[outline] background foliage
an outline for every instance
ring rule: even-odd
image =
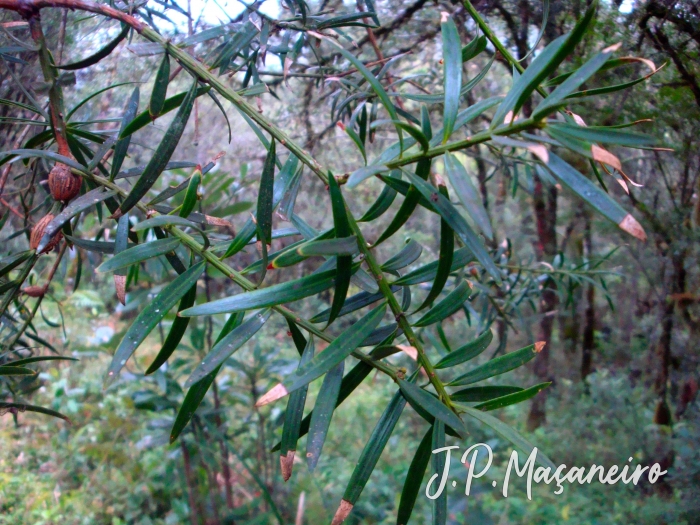
[[[522,486],[505,500],[489,484],[503,477],[496,469],[468,500],[458,493],[449,498],[448,521],[486,523],[696,523],[698,497],[697,322],[698,113],[700,98],[697,76],[697,6],[651,2],[601,3],[592,29],[557,72],[574,70],[608,45],[623,42],[616,56],[642,56],[666,67],[642,83],[609,95],[578,99],[573,109],[590,127],[651,119],[637,126],[674,152],[610,148],[640,189],[627,183],[629,194],[606,173],[601,176],[612,197],[640,220],[650,240],[637,242],[556,184],[548,184],[522,163],[523,152],[492,143],[454,154],[468,172],[495,235],[485,244],[496,261],[520,277],[504,298],[484,291],[465,314],[420,331],[422,341],[439,358],[443,338],[460,347],[493,322],[494,343],[477,360],[478,364],[543,339],[549,343],[530,368],[509,372],[507,384],[530,385],[553,380],[545,396],[495,412],[559,464],[622,464],[631,456],[643,463],[659,462],[670,471],[665,481],[652,487],[569,486],[561,497],[540,486],[529,502]],[[0,523],[253,523],[330,522],[362,449],[397,386],[386,376],[374,372],[334,415],[321,459],[313,473],[297,463],[291,482],[283,483],[276,454],[268,452],[281,438],[285,403],[254,409],[255,400],[297,368],[298,356],[282,318],[273,316],[262,330],[229,360],[179,441],[169,446],[172,425],[187,390],[181,386],[214,343],[225,316],[191,318],[187,333],[167,366],[145,377],[175,318],[173,310],[142,345],[116,381],[103,391],[103,379],[118,345],[138,314],[173,277],[165,259],[150,259],[128,274],[126,306],[118,305],[112,276],[93,271],[108,258],[85,249],[70,249],[64,254],[26,337],[80,363],[56,361],[35,365],[39,375],[5,384],[4,402],[25,401],[65,414],[73,425],[30,412],[6,413],[0,422]],[[249,85],[266,84],[268,92],[252,90],[249,100],[335,174],[351,173],[364,163],[351,134],[350,114],[338,112],[339,96],[356,91],[373,94],[331,45],[292,47],[283,26],[270,20],[293,14],[268,2],[243,11],[240,6],[186,6],[154,2],[138,7],[143,18],[177,41],[231,19],[245,29],[246,15],[261,29],[267,19],[273,44],[297,54],[286,78],[272,50],[249,76]],[[173,160],[192,162],[161,175],[151,195],[189,177],[195,164],[217,163],[203,177],[196,209],[231,221],[232,230],[218,229],[210,239],[227,243],[259,206],[259,185],[267,155],[243,118],[227,105],[233,139],[229,145],[227,123],[214,100],[202,95],[197,101]],[[362,4],[363,10],[375,8],[381,25],[369,32],[363,27],[336,28],[359,46],[346,46],[365,63],[399,56],[385,72],[384,85],[407,78],[403,93],[443,92],[441,11],[449,12],[464,46],[480,34],[465,5],[416,3],[385,2]],[[405,410],[348,522],[395,523],[403,481],[427,423],[412,410]],[[150,107],[162,58],[138,38],[128,39],[98,64],[58,77],[69,109],[103,86],[138,82],[142,112]],[[549,12],[540,48],[570,29],[585,13],[585,3],[473,2],[514,57],[524,58],[538,37],[545,4]],[[28,231],[51,206],[46,181],[49,164],[31,163],[27,172],[19,160],[2,172],[3,265],[28,246]],[[58,64],[88,56],[119,34],[119,24],[78,12],[43,10],[42,27]],[[36,53],[17,46],[28,34],[4,25],[2,99],[43,107],[48,93]],[[440,219],[420,206],[401,230],[374,251],[385,262],[411,239],[424,247],[411,269],[438,258]],[[482,81],[462,99],[462,108],[509,91],[514,68],[490,44],[462,69],[465,83],[493,62]],[[94,134],[108,136],[118,129],[134,86],[130,84],[116,87],[88,100],[75,114]],[[331,206],[325,185],[306,171],[294,212],[319,231],[330,226]],[[146,165],[169,126],[174,111],[135,133],[124,168]],[[23,145],[36,133],[24,120],[33,113],[8,104],[2,105],[3,152]],[[362,216],[384,185],[375,179],[351,189],[341,188],[355,217]],[[91,211],[80,218],[81,237],[111,242],[117,233],[115,220],[104,230],[103,218]],[[502,469],[512,446],[485,426],[469,424],[469,441],[492,443]],[[606,86],[632,81],[650,72],[643,63],[601,73],[591,85]],[[232,294],[218,271],[210,269],[201,280],[199,302]],[[266,286],[307,275],[320,265],[311,258],[291,268],[267,271]],[[397,139],[391,123],[384,123],[367,146],[372,158]],[[392,220],[401,202],[398,198],[388,213],[362,227],[367,239],[376,239]],[[332,290],[293,306],[308,317],[330,306]],[[45,282],[56,255],[40,257],[26,285]],[[261,257],[260,246],[250,247],[230,260],[238,271]],[[412,522],[430,522],[431,504],[419,495]],[[188,91],[192,81],[181,72],[169,83],[167,95]],[[354,13],[358,6],[328,3],[309,7],[317,12]],[[488,286],[489,278],[475,265],[467,276],[478,290]],[[564,159],[595,180],[587,161],[565,151]],[[491,120],[480,117],[466,126],[465,138],[487,127]],[[244,72],[225,77],[234,90],[248,89]],[[398,368],[416,368],[409,356],[399,354],[387,360]],[[206,43],[197,48],[197,56],[210,60],[220,49]],[[442,103],[430,106],[434,129],[442,128]],[[313,407],[321,381],[310,384],[306,407]],[[330,79],[318,78],[318,53]],[[12,329],[3,316],[3,337],[12,340]],[[290,243],[283,238],[272,242],[271,253]],[[419,116],[419,104],[408,98],[402,101]],[[346,318],[338,318],[338,330],[352,326]],[[22,19],[4,11],[4,23]],[[450,179],[441,161],[433,169]],[[274,229],[288,226],[276,217]],[[37,300],[23,297],[30,308]]]

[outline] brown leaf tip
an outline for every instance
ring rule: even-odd
[[[269,391],[260,398],[258,400],[254,406],[259,407],[269,404],[289,394],[286,388],[283,384],[279,383]]]
[[[123,305],[125,305],[125,296],[126,292],[125,288],[126,284],[126,276],[118,275],[113,275],[116,293],[119,302]]]
[[[535,353],[540,353],[546,345],[546,341],[539,341],[534,344],[534,349]]]
[[[340,504],[333,518],[331,525],[338,525],[342,524],[353,509],[354,505],[346,500],[342,499]]]
[[[289,480],[292,474],[293,465],[295,456],[295,450],[289,450],[286,455],[280,455],[280,464],[283,478],[285,482]]]
[[[619,227],[624,231],[630,234],[641,241],[646,242],[647,236],[644,230],[637,220],[630,214],[627,214],[619,224]]]

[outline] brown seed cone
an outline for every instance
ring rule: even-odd
[[[44,232],[49,223],[54,219],[54,215],[48,214],[40,220],[34,227],[31,232],[30,239],[30,248],[35,250],[37,249],[44,234]],[[57,246],[62,237],[62,232],[57,232],[45,248],[39,253],[47,253]]]
[[[33,285],[35,286],[30,286],[23,289],[22,290],[23,293],[31,297],[41,297],[45,294],[45,290],[43,286]]]
[[[49,174],[48,179],[49,188],[52,196],[55,200],[62,201],[68,201],[78,195],[82,182],[82,177],[73,174],[67,165],[60,163],[56,163]]]

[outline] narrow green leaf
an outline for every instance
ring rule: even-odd
[[[152,228],[157,228],[165,226],[174,225],[191,228],[197,231],[202,236],[205,250],[209,247],[210,242],[204,231],[195,223],[189,219],[174,215],[158,215],[142,221],[132,227],[132,231],[136,232],[146,230]]]
[[[179,142],[188,120],[195,101],[197,89],[197,82],[195,81],[185,97],[180,107],[141,176],[120,206],[120,210],[122,214],[127,212],[141,200],[151,188],[167,165]]]
[[[520,367],[535,357],[545,344],[540,342],[523,348],[502,356],[497,357],[456,378],[449,383],[449,386],[459,386],[468,385],[492,377],[499,375]]]
[[[305,350],[307,345],[307,341],[303,334],[295,322],[291,321],[290,319],[286,319],[287,324],[294,343],[301,358]]]
[[[0,268],[0,277],[4,276],[30,258],[34,255],[34,250],[28,250],[7,257],[0,260],[1,265]]]
[[[191,318],[177,316],[174,321],[160,350],[153,362],[145,372],[146,375],[152,374],[164,364],[176,349],[185,333]],[[195,282],[185,295],[181,298],[178,308],[178,313],[194,305],[196,298],[196,290],[197,286]]]
[[[481,402],[486,401],[522,391],[522,388],[513,386],[483,386],[481,387],[469,387],[458,391],[450,395],[451,399],[456,402]]]
[[[286,482],[289,477],[294,459],[294,453],[290,458],[288,453],[296,451],[296,448],[303,416],[308,387],[304,387],[297,390],[290,395],[285,412],[280,451],[283,475]],[[300,360],[299,367],[303,366],[311,360],[314,356],[314,348],[313,337],[310,338]]]
[[[343,332],[322,352],[314,357],[309,363],[286,378],[282,383],[288,393],[302,387],[330,370],[352,353],[372,331],[378,326],[386,311],[386,304],[382,303]]]
[[[265,309],[254,313],[238,327],[221,339],[211,350],[186,381],[184,386],[188,387],[201,380],[222,364],[255,334],[265,323],[269,318],[271,314],[271,310]]]
[[[134,177],[141,175],[147,166],[143,166],[138,166],[124,170],[116,175],[115,180]],[[188,161],[169,161],[163,171],[187,168],[193,168],[197,166],[196,163]],[[163,192],[162,192],[148,203],[151,205],[167,199],[169,197],[162,197]],[[169,188],[163,191],[174,191]]]
[[[542,22],[540,26],[540,29],[534,43],[526,55],[518,61],[521,62],[535,51],[539,43],[544,35],[546,29],[549,16],[550,4],[549,0],[543,0],[542,13]]]
[[[307,257],[314,256],[351,256],[357,254],[359,250],[356,236],[350,236],[338,238],[305,242],[295,249],[299,255]]]
[[[278,269],[295,265],[307,259],[307,256],[298,253],[296,249],[305,244],[305,241],[301,240],[291,244],[279,251],[271,253],[269,256],[272,261],[270,264],[270,268]],[[249,273],[253,271],[258,271],[262,265],[262,260],[259,260],[245,268],[242,273]],[[333,231],[328,231],[323,237],[327,237],[331,235]],[[306,241],[310,243],[315,241]]]
[[[166,50],[164,54],[163,59],[156,74],[156,76],[149,104],[149,113],[152,118],[158,117],[163,109],[167,93],[167,88],[169,83],[170,71],[170,57]]]
[[[386,166],[374,164],[360,168],[351,173],[346,183],[346,187],[349,189],[353,189],[363,181],[377,174],[385,172],[390,170]]]
[[[54,410],[38,406],[21,403],[10,403],[0,402],[0,413],[4,413],[6,411],[14,408],[19,412],[23,412],[27,411],[39,413],[62,419],[71,424],[72,424],[71,420],[64,415]]]
[[[23,104],[17,101],[0,98],[0,105],[6,105],[23,109],[29,111],[38,115],[42,115],[42,111],[37,107],[27,104]]]
[[[382,414],[360,456],[343,496],[343,500],[354,505],[359,498],[385,447],[405,407],[406,401],[401,391],[397,391]]]
[[[60,356],[35,356],[33,357],[23,358],[8,362],[4,363],[3,362],[3,366],[22,366],[28,364],[39,362],[52,361],[79,361],[79,359],[70,357]]]
[[[355,22],[367,17],[375,19],[377,14],[373,12],[366,12],[363,10],[362,12],[345,14],[324,20],[315,27],[320,30],[325,28],[358,26],[365,27],[374,27],[367,24],[351,24],[351,22]],[[377,22],[375,22],[376,26],[380,26]]]
[[[238,232],[228,247],[221,259],[225,259],[239,252],[246,247],[251,239],[255,236],[256,230],[256,224],[249,218],[242,228]]]
[[[444,79],[444,94],[443,132],[442,143],[446,143],[453,132],[456,119],[459,109],[459,105],[462,83],[462,57],[460,40],[456,25],[448,13],[443,12],[441,23]]]
[[[70,121],[72,116],[82,107],[88,102],[94,98],[105,92],[115,88],[127,85],[137,84],[139,82],[122,82],[120,83],[112,84],[91,93],[78,102],[75,106],[69,110],[65,116],[65,121]]]
[[[282,220],[291,221],[291,218],[294,214],[294,209],[299,190],[301,186],[302,175],[303,169],[296,169],[296,165],[298,164],[297,156],[291,155],[287,162],[291,160],[295,163],[294,174],[288,190],[284,194],[279,206],[277,213]]]
[[[190,421],[203,399],[214,380],[220,368],[220,366],[207,376],[192,386],[188,391],[177,415],[171,431],[170,439],[170,443],[174,442]],[[245,312],[239,312],[229,317],[217,338],[215,345],[235,329],[242,323]]]
[[[486,331],[474,340],[451,352],[434,365],[435,369],[449,368],[470,360],[479,355],[487,348],[492,341],[493,335],[491,330],[487,329]]]
[[[119,138],[122,139],[131,135],[137,131],[151,124],[153,121],[148,109],[137,115],[120,131]],[[177,94],[165,100],[161,111],[160,116],[164,115],[175,109],[179,108],[185,100],[190,91]],[[208,92],[212,86],[202,86],[197,89],[195,96],[196,98]]]
[[[359,150],[363,158],[365,166],[367,163],[367,158],[366,153],[365,146],[361,138],[355,130],[350,126],[346,126],[339,122],[338,121],[338,126],[349,136]]]
[[[418,284],[434,280],[440,270],[440,264],[442,260],[442,250],[441,253],[441,260],[429,263],[416,269],[396,280],[392,284],[405,286]],[[465,247],[453,252],[453,258],[448,272],[454,272],[462,268],[474,260],[474,255],[470,249]]]
[[[409,172],[405,172],[410,181],[426,199],[430,200],[435,208],[475,256],[493,278],[497,284],[501,283],[500,273],[481,241],[465,220],[454,207],[449,200],[437,191],[437,189],[413,174]]]
[[[390,237],[400,229],[412,215],[420,200],[421,193],[415,187],[411,186],[408,190],[406,196],[399,209],[386,229],[372,245],[377,246]],[[431,159],[423,159],[418,161],[416,168],[416,176],[421,179],[426,179],[430,173],[431,163]]]
[[[179,214],[180,217],[187,218],[194,209],[198,199],[198,189],[202,179],[202,174],[201,169],[197,167],[190,179],[188,185]]]
[[[132,136],[128,135],[118,140],[115,146],[110,175],[110,180],[113,181],[121,168],[129,148],[131,137]],[[134,118],[138,109],[140,94],[138,85],[134,89],[124,110],[121,122],[119,136],[122,136],[126,127]]]
[[[462,48],[461,53],[461,58],[463,63],[467,62],[478,55],[486,49],[487,44],[487,40],[485,36],[482,35],[472,40],[469,44],[468,44]]]
[[[423,151],[426,152],[430,149],[429,139],[425,136],[422,130],[410,124],[400,121],[391,121],[395,126],[407,132],[411,137],[417,141]]]
[[[643,229],[630,213],[629,214],[609,195],[554,153],[550,152],[547,166],[560,181],[601,214],[616,224],[622,229],[641,240],[646,240],[646,234]]]
[[[466,430],[461,419],[436,397],[414,384],[399,378],[398,382],[402,392],[409,402],[417,411],[420,410],[426,412],[453,429],[462,437],[466,437]]]
[[[156,257],[175,250],[179,246],[180,242],[178,238],[166,238],[164,239],[159,239],[135,246],[119,253],[101,264],[96,270],[97,272],[104,273],[121,269],[151,258]]]
[[[474,221],[480,231],[489,239],[493,239],[493,234],[489,217],[479,193],[471,178],[464,167],[455,156],[448,152],[445,155],[445,167],[448,178],[466,212]]]
[[[447,519],[447,494],[444,490],[437,498],[433,500],[432,509],[432,525],[446,525]],[[431,449],[436,450],[441,449],[445,447],[445,422],[436,420],[432,430]],[[432,476],[441,476],[444,471],[445,463],[445,453],[437,453],[432,455],[432,470],[436,473]]]
[[[645,134],[619,130],[614,128],[594,126],[586,127],[560,123],[548,125],[548,127],[575,138],[593,143],[614,144],[634,148],[653,146],[658,142],[655,138]]]
[[[530,65],[515,83],[513,87],[499,107],[492,122],[492,127],[500,126],[508,112],[512,111],[513,115],[517,114],[525,101],[532,93],[561,63],[573,50],[583,37],[594,17],[598,2],[594,1],[589,6],[585,13],[579,20],[571,32],[556,39],[540,52]]]
[[[298,159],[294,156],[290,155],[275,180],[273,186],[273,209],[280,203],[294,181],[298,163]],[[252,240],[257,230],[252,218],[247,220],[227,249],[222,258],[228,258],[243,249]]]
[[[363,291],[347,299],[337,317],[341,317],[383,299],[384,295],[380,292],[374,293]],[[314,323],[327,322],[330,315],[330,308],[328,308],[311,318],[310,321]],[[397,292],[400,287],[392,286],[392,292]]]
[[[482,411],[463,405],[459,405],[459,409],[464,411],[468,415],[492,428],[497,433],[527,455],[529,455],[535,447],[511,427],[501,421],[497,418]],[[545,467],[550,468],[552,472],[556,471],[557,467],[549,458],[538,450],[536,461]]]
[[[117,225],[117,229],[115,237],[114,249],[113,253],[118,254],[128,249],[129,242],[128,241],[130,221],[129,220],[129,214],[125,214],[119,218]],[[125,280],[119,278],[119,276],[123,277],[127,275],[127,272],[125,268],[115,271],[113,278],[116,292],[118,300],[124,304],[126,300],[125,294],[126,294]]]
[[[463,304],[468,300],[472,290],[466,281],[462,280],[455,290],[454,290],[413,324],[413,326],[420,327],[427,326],[443,320],[447,318],[462,308]]]
[[[40,253],[48,244],[56,233],[74,216],[91,207],[116,195],[116,191],[112,190],[106,190],[102,187],[98,187],[76,198],[61,211],[46,227],[41,240],[37,248],[37,253]]]
[[[7,376],[30,375],[35,375],[37,372],[31,369],[18,366],[0,366],[0,376]]]
[[[328,326],[336,319],[344,304],[350,284],[352,263],[352,256],[348,255],[337,256],[336,270],[335,289],[328,322]],[[339,186],[334,176],[329,171],[328,176],[328,183],[333,216],[335,233],[336,238],[343,238],[350,237],[352,233],[343,196]]]
[[[465,96],[477,86],[481,82],[488,72],[493,64],[496,55],[493,55],[481,71],[473,78],[462,86],[460,90],[460,98]],[[402,92],[401,96],[407,99],[423,103],[444,103],[444,93],[424,94],[414,94],[410,93],[404,94]],[[460,112],[454,125],[453,132],[461,127],[464,123],[460,121],[460,114],[465,112]],[[438,140],[431,140],[431,146],[440,143],[442,129],[440,135],[434,138]]]
[[[397,525],[406,525],[409,521],[419,493],[423,478],[432,455],[432,443],[433,427],[430,427],[419,444],[408,470],[402,491],[399,505],[397,513]]]
[[[275,139],[273,138],[270,145],[264,164],[260,182],[256,216],[258,225],[264,235],[264,239],[258,239],[269,245],[271,242],[273,203],[274,172],[276,155]]]
[[[564,103],[566,98],[598,71],[608,60],[616,49],[613,45],[613,49],[599,53],[575,71],[537,106],[532,114],[532,118],[538,119],[542,118]]]
[[[422,252],[423,248],[419,243],[412,239],[408,239],[403,249],[384,263],[381,267],[383,271],[396,271],[409,265],[419,258]]]
[[[318,394],[316,403],[312,412],[309,428],[309,436],[307,440],[306,456],[308,469],[313,471],[321,455],[324,444],[334,411],[338,403],[338,398],[343,380],[344,362],[342,361],[326,374]]]
[[[343,48],[342,46],[331,39],[325,37],[325,40],[331,43],[338,51],[343,56],[352,63],[352,64],[365,79],[369,84],[377,95],[393,121],[399,121],[398,115],[395,108],[388,95],[379,81],[366,66],[351,53]],[[397,132],[399,136],[400,149],[403,150],[403,135],[400,127],[397,127]]]
[[[398,327],[398,323],[391,323],[389,324],[378,328],[367,335],[360,345],[360,347],[373,346],[380,344],[383,341],[393,335],[397,337],[403,333]]]
[[[221,299],[192,307],[179,314],[183,316],[198,316],[240,311],[256,308],[262,308],[295,301],[321,292],[331,287],[334,282],[336,271],[333,269],[287,282]]]
[[[338,399],[335,405],[336,408],[363,382],[373,369],[371,366],[363,362],[359,362],[343,379],[341,383]],[[301,424],[300,437],[302,437],[308,433],[310,426],[310,421],[313,416],[313,412],[305,417]],[[280,449],[279,443],[270,451],[274,452]],[[374,351],[370,355],[374,356]]]
[[[111,54],[114,49],[126,38],[131,28],[128,24],[123,23],[121,31],[116,37],[103,47],[93,54],[81,60],[68,64],[55,66],[59,69],[70,71],[81,69],[94,65]]]
[[[90,252],[111,254],[114,253],[115,242],[96,241],[92,241],[87,239],[82,239],[79,237],[74,237],[71,235],[64,235],[64,237],[79,248],[81,248]],[[129,249],[135,245],[132,243],[128,245]]]
[[[149,302],[127,331],[114,354],[113,359],[108,369],[107,380],[111,383],[119,372],[137,348],[168,312],[192,287],[201,275],[205,268],[205,260],[194,265],[170,282],[158,295],[153,301]]]
[[[440,248],[435,277],[429,293],[428,294],[421,305],[416,309],[415,313],[430,305],[441,293],[449,277],[455,256],[454,251],[455,240],[454,239],[454,231],[445,220],[441,217],[440,236]],[[449,199],[448,189],[442,184],[438,189],[445,197]]]
[[[531,398],[544,389],[551,385],[551,382],[546,382],[534,386],[527,389],[490,400],[475,406],[474,408],[483,411],[488,411],[497,409],[522,402]]]

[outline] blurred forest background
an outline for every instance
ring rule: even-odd
[[[494,524],[700,524],[700,407],[697,398],[700,357],[700,292],[698,286],[700,187],[700,5],[693,0],[608,0],[601,4],[594,27],[561,72],[580,64],[595,51],[621,41],[620,56],[642,56],[665,68],[631,89],[575,103],[575,111],[590,125],[609,125],[647,118],[638,127],[674,151],[625,150],[619,154],[629,176],[644,187],[623,187],[607,176],[608,191],[640,220],[650,238],[643,244],[596,216],[558,186],[543,186],[529,173],[502,162],[484,146],[458,155],[480,189],[503,260],[546,291],[518,304],[501,302],[508,315],[494,322],[494,344],[482,357],[487,359],[542,339],[549,343],[529,368],[510,373],[522,383],[554,381],[536,400],[505,408],[498,415],[528,437],[556,463],[569,465],[659,463],[669,472],[658,484],[567,486],[560,496],[547,486],[537,486],[529,502],[522,482],[504,499],[489,481],[503,477],[510,446],[487,429],[471,425],[469,443],[487,442],[495,449],[497,464],[466,499],[460,486],[449,497],[450,523]],[[103,391],[102,378],[121,336],[167,272],[156,260],[146,264],[138,287],[130,289],[124,308],[116,301],[111,276],[93,271],[102,261],[100,254],[72,251],[63,260],[35,326],[39,335],[58,351],[79,358],[79,363],[45,365],[28,399],[68,415],[73,424],[29,412],[0,416],[0,524],[117,524],[329,523],[360,451],[393,390],[388,378],[373,374],[337,412],[320,462],[314,474],[299,465],[290,484],[282,482],[277,453],[268,452],[280,440],[283,405],[253,409],[255,400],[297,363],[296,353],[279,320],[233,357],[179,442],[167,444],[173,417],[183,398],[181,382],[212,336],[211,321],[194,317],[173,363],[155,375],[142,376],[162,342],[152,335],[119,381]],[[229,145],[226,121],[209,98],[201,97],[175,159],[206,163],[225,152],[204,179],[204,202],[238,227],[249,217],[264,159],[255,135],[235,111],[228,111],[234,138]],[[263,112],[338,174],[351,169],[360,153],[331,117],[333,79],[318,80],[313,51],[306,47],[285,80],[281,63],[269,59],[260,75],[270,92],[255,96]],[[463,45],[478,36],[475,24],[459,1],[381,0],[375,3],[381,26],[370,35],[361,27],[353,33],[358,55],[366,62],[400,55],[386,78],[415,75],[416,90],[440,81],[440,10],[453,14]],[[95,130],[116,128],[135,81],[148,94],[160,61],[134,39],[95,66],[61,77],[68,108],[99,87],[125,83],[86,102],[79,110],[98,122]],[[405,441],[417,442],[422,435],[420,418],[414,412],[402,419],[348,522],[373,524],[395,523],[396,507],[412,454]],[[43,10],[44,31],[60,64],[88,55],[119,33],[118,24],[85,13]],[[231,21],[238,23],[254,8],[278,17],[285,14],[275,0],[255,3],[252,8],[209,0],[187,4],[181,1],[181,14],[159,2],[147,2],[153,22],[165,33],[180,35]],[[523,0],[478,0],[473,3],[518,59],[526,56],[542,24],[543,2]],[[0,70],[0,98],[21,103],[28,99],[13,77],[37,88],[30,96],[42,98],[39,64],[34,53],[5,52]],[[389,254],[410,237],[425,247],[419,262],[436,259],[439,219],[423,210],[383,247]],[[306,176],[296,211],[317,229],[330,212],[322,183]],[[587,7],[583,0],[550,4],[543,45],[569,29]],[[477,101],[509,90],[512,72],[499,54],[485,79],[467,96]],[[31,127],[6,120],[17,109],[0,105],[0,143],[3,150],[15,148],[33,135]],[[137,148],[125,166],[144,165],[165,127],[160,121],[135,135]],[[11,208],[21,217],[26,206],[11,172],[0,193],[2,216]],[[16,216],[0,230],[0,249],[5,256],[13,243],[27,243]],[[604,85],[630,81],[648,72],[643,63],[606,73]],[[469,340],[477,330],[461,317],[443,325],[450,340]],[[354,190],[353,212],[362,213],[379,187],[372,182]],[[464,68],[467,79],[475,75],[495,54],[490,46]],[[429,523],[429,501],[420,495],[412,523]],[[355,12],[356,4],[324,0],[318,9]],[[367,236],[376,237],[398,207],[396,203]],[[440,334],[428,328],[420,336],[430,344],[441,345]],[[315,298],[297,309],[314,314],[324,306]],[[11,27],[3,24],[2,46],[15,46]],[[259,258],[252,248],[235,263],[240,268]],[[186,169],[169,171],[163,185],[190,173]],[[76,265],[81,265],[81,289],[74,291]],[[187,89],[175,76],[170,94]],[[470,123],[466,136],[484,126],[480,120]],[[227,79],[235,87],[244,80],[242,72]],[[320,385],[316,381],[308,391],[312,401]],[[2,24],[20,19],[7,11]],[[377,57],[373,42],[379,41],[384,57]],[[373,149],[385,139],[378,130]]]

